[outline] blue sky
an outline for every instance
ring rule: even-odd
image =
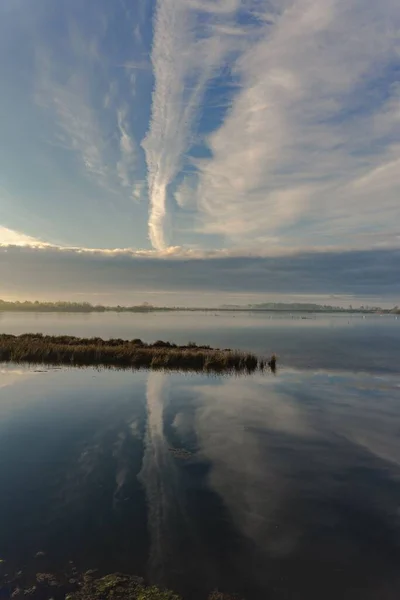
[[[280,257],[312,252],[321,257],[334,252],[344,260],[354,252],[396,251],[400,244],[400,11],[398,0],[137,0],[1,0],[0,11],[0,260],[9,246],[22,245],[36,257],[38,249],[74,249],[78,257],[89,250],[103,250],[105,260],[118,248],[134,258],[146,256],[178,264],[177,256],[189,261],[239,257]],[[374,293],[385,295],[377,278]],[[399,291],[394,280],[390,294],[394,297]]]

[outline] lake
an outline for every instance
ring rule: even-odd
[[[5,313],[0,316],[0,331],[8,333],[37,332],[109,337],[140,337],[146,341],[164,339],[180,343],[192,341],[265,353],[278,352],[280,359],[278,372],[244,376],[213,376],[158,372],[52,368],[0,365],[0,557],[8,568],[37,568],[38,560],[55,569],[73,560],[80,569],[99,568],[102,572],[123,571],[145,576],[148,581],[169,587],[189,598],[204,600],[213,588],[236,593],[248,600],[315,599],[399,599],[400,590],[400,321],[391,316],[317,315],[190,313],[58,315]],[[43,559],[34,558],[38,552],[46,553]]]
[[[278,353],[281,364],[302,369],[311,368],[343,369],[398,373],[400,360],[400,318],[393,315],[319,314],[315,315],[309,314],[217,312],[183,312],[173,313],[100,313],[77,314],[65,313],[56,314],[36,313],[0,313],[0,332],[15,334],[40,332],[52,335],[63,334],[85,337],[122,338],[126,339],[140,338],[147,342],[161,340],[184,344],[190,341],[222,348],[229,347],[268,355]]]

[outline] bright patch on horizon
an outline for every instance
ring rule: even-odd
[[[44,247],[48,245],[32,237],[16,231],[11,230],[7,228],[0,226],[0,246],[39,246]]]

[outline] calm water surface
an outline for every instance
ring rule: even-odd
[[[331,314],[316,315],[304,314],[289,315],[284,313],[237,313],[227,312],[205,313],[181,312],[177,313],[85,314],[0,313],[0,332],[16,334],[31,332],[41,332],[49,334],[66,334],[87,337],[99,336],[105,338],[140,338],[147,342],[155,341],[159,339],[180,343],[191,341],[222,347],[238,348],[264,354],[278,353],[282,365],[301,368],[327,368],[372,371],[399,372],[400,356],[400,318],[393,315],[353,315]]]
[[[0,556],[10,566],[35,566],[37,551],[46,552],[46,568],[61,566],[73,559],[82,569],[97,567],[105,571],[128,571],[181,592],[186,598],[201,599],[213,588],[240,593],[248,599],[396,599],[400,598],[400,322],[391,317],[317,316],[315,320],[263,315],[85,315],[7,315],[0,316],[0,330],[9,332],[36,331],[74,334],[198,341],[265,352],[278,351],[283,363],[276,376],[227,377],[86,369],[54,369],[0,365]]]

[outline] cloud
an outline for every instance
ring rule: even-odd
[[[219,248],[256,249],[257,254],[313,247],[364,248],[398,245],[400,174],[400,91],[398,72],[400,18],[396,0],[355,0],[350,3],[334,0],[161,0],[133,9],[125,2],[81,7],[77,2],[61,2],[55,13],[61,24],[55,35],[46,0],[39,0],[22,15],[22,6],[5,14],[2,30],[8,60],[1,67],[7,93],[1,101],[2,111],[9,116],[1,127],[5,141],[4,170],[14,201],[7,202],[3,223],[39,237],[85,246],[148,246],[147,234],[154,249],[165,250],[169,244]],[[94,216],[90,230],[80,224]],[[13,53],[16,38],[22,51]]]
[[[187,32],[186,15],[181,3],[168,0],[158,0],[154,22],[154,38],[152,54],[155,82],[155,88],[153,94],[152,119],[148,134],[143,143],[147,161],[149,194],[150,198],[149,235],[152,246],[160,250],[168,245],[165,232],[166,218],[167,186],[177,174],[183,153],[186,149],[189,132],[182,115],[185,70],[186,66],[181,56],[190,42],[190,38]]]
[[[195,208],[194,197],[195,196],[196,180],[195,176],[185,176],[181,182],[177,187],[174,196],[176,202],[179,207],[184,209],[187,208]]]
[[[136,61],[129,61],[122,64],[123,67],[128,70],[141,70],[145,71],[149,69],[150,67],[150,63],[146,60],[138,60]],[[134,33],[135,37],[137,34],[137,30],[135,30]]]
[[[273,236],[283,247],[288,237],[298,245],[306,245],[311,237],[320,244],[340,244],[365,231],[392,232],[392,220],[399,217],[400,172],[397,167],[400,156],[398,141],[400,132],[399,89],[395,82],[397,77],[399,13],[395,1],[341,3],[335,0],[296,0],[275,11],[274,22],[267,21],[253,42],[249,41],[233,67],[241,86],[224,121],[208,138],[210,158],[196,161],[200,174],[196,200],[203,219],[202,232],[222,235],[232,243],[240,244],[249,239],[263,241]],[[270,15],[271,5],[258,2],[258,11]]]
[[[158,0],[154,21],[154,35],[152,57],[155,82],[152,104],[152,113],[149,131],[143,143],[147,161],[150,209],[149,224],[149,236],[154,248],[163,249],[169,244],[168,217],[168,189],[181,169],[192,141],[207,85],[225,62],[232,47],[229,35],[223,35],[212,28],[213,21],[206,27],[200,25],[199,11],[205,11],[216,18],[222,13],[228,24],[239,3],[230,1],[219,4],[208,2],[187,2],[187,0]]]
[[[206,253],[179,249],[162,253],[158,252],[116,249],[110,251],[75,249],[5,246],[0,248],[0,280],[7,283],[2,288],[4,294],[47,297],[54,297],[55,291],[60,298],[73,294],[113,294],[123,298],[127,293],[146,292],[173,293],[178,296],[183,292],[210,292],[228,295],[244,291],[248,294],[346,294],[364,297],[373,295],[383,299],[399,297],[400,291],[398,267],[400,263],[400,249],[393,248],[371,250],[295,252],[282,255],[256,256],[230,254],[226,251]]]
[[[131,74],[119,66],[114,68],[109,57],[104,54],[105,47],[104,32],[107,28],[107,23],[98,29],[94,28],[85,36],[72,17],[67,28],[68,52],[58,52],[43,43],[36,49],[36,100],[49,121],[53,118],[55,127],[50,143],[70,151],[74,154],[82,170],[92,181],[110,193],[123,195],[128,188],[136,199],[138,195],[134,188],[138,173],[141,150],[134,138],[131,125],[131,104],[135,94],[135,87],[132,82]]]
[[[355,236],[370,236],[371,246],[376,235],[393,235],[393,220],[399,217],[398,196],[400,185],[397,164],[400,159],[400,147],[397,142],[400,132],[399,94],[395,66],[398,55],[397,31],[400,21],[394,0],[385,0],[380,4],[355,2],[345,7],[337,0],[297,0],[283,4],[253,1],[244,6],[235,0],[217,3],[203,0],[177,1],[159,0],[155,14],[152,58],[155,81],[150,129],[143,144],[147,159],[150,202],[149,233],[153,247],[163,249],[168,245],[174,224],[174,199],[178,209],[184,211],[197,205],[200,221],[196,232],[221,236],[232,245],[241,246],[250,240],[260,245],[273,243],[285,247],[289,240],[299,246],[308,246],[310,237],[319,245],[342,245],[351,243]],[[203,142],[197,129],[199,114],[209,112],[213,76],[228,68],[235,80],[236,92],[232,99],[225,99],[228,111],[206,140],[208,158],[189,159],[191,144]],[[197,185],[189,187],[180,175],[188,160],[197,171]],[[381,195],[379,206],[376,201],[377,192]]]
[[[240,0],[220,0],[218,3],[213,0],[187,0],[187,6],[198,11],[206,13],[210,13],[214,15],[219,14],[225,15],[227,14],[231,14],[239,8],[240,4]]]
[[[135,142],[129,132],[129,125],[127,121],[127,108],[117,110],[117,120],[120,137],[119,143],[120,147],[120,159],[117,164],[117,171],[123,187],[133,188],[132,174],[133,174],[137,165],[137,150]],[[136,190],[132,190],[132,195],[134,196]]]
[[[90,90],[86,76],[82,67],[72,74],[63,82],[57,81],[53,73],[54,67],[46,54],[42,53],[38,61],[38,74],[36,98],[39,105],[54,115],[58,129],[55,133],[55,143],[60,146],[75,153],[84,171],[104,187],[109,188],[110,170],[105,159],[106,147],[106,141],[103,135],[101,123],[99,116],[89,102]],[[70,68],[64,68],[68,72]]]

